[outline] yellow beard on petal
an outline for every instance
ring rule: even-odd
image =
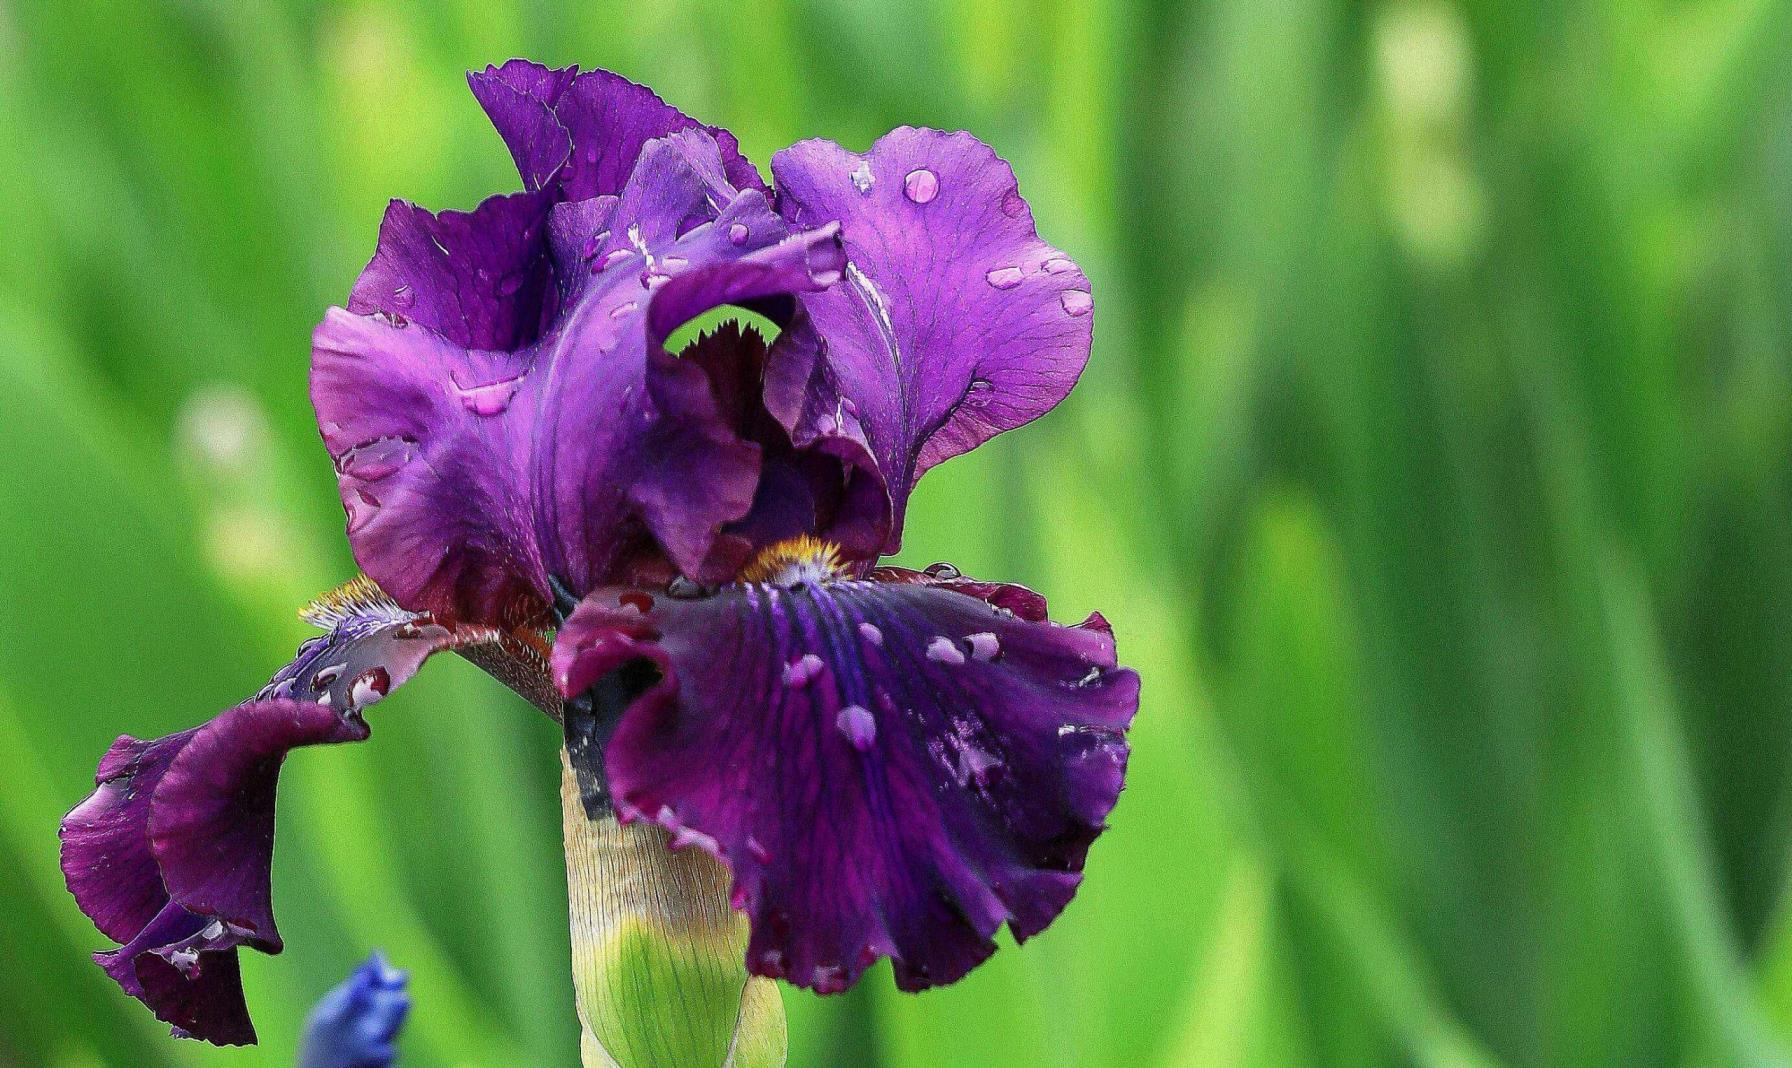
[[[773,544],[759,551],[740,573],[736,581],[744,583],[764,583],[786,587],[806,583],[822,583],[844,577],[847,572],[837,546],[809,535],[803,535]]]

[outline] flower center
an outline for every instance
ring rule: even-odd
[[[837,546],[809,535],[803,535],[775,543],[759,551],[740,573],[736,581],[743,583],[761,583],[784,587],[792,587],[803,584],[823,584],[845,576],[847,572]]]

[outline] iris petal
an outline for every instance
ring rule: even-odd
[[[685,599],[608,589],[587,597],[560,632],[553,665],[562,693],[575,694],[621,666],[647,660],[662,676],[626,709],[605,757],[612,793],[624,819],[648,819],[672,831],[674,841],[709,848],[732,868],[734,901],[751,919],[750,970],[827,992],[843,989],[880,955],[892,957],[898,986],[911,990],[954,981],[994,951],[993,934],[1004,920],[1021,940],[1042,930],[1067,904],[1080,881],[1084,857],[1120,792],[1127,755],[1124,733],[1137,706],[1138,677],[1115,663],[1112,635],[1098,616],[1074,628],[1027,620],[976,596],[923,580],[904,583],[850,581],[728,587],[715,596]]]
[[[648,88],[605,70],[578,72],[576,67],[556,70],[522,59],[468,75],[473,91],[509,147],[528,188],[555,190],[568,201],[620,192],[628,179],[638,156],[649,141],[688,129],[701,129],[717,142],[730,183],[738,187],[764,189],[763,179],[739,151],[735,137],[725,129],[703,125],[669,105]]]
[[[885,550],[896,550],[903,511],[913,482],[932,466],[1050,411],[1070,391],[1086,363],[1092,338],[1088,280],[1069,258],[1040,239],[1010,166],[973,135],[903,127],[887,134],[862,156],[822,139],[800,142],[772,157],[781,213],[798,227],[840,223],[849,262],[841,285],[803,299],[810,323],[779,335],[771,353],[766,403],[803,447],[818,438],[863,432],[889,485],[896,517]]]
[[[270,880],[277,776],[287,753],[300,746],[364,740],[369,731],[359,712],[408,679],[437,650],[497,639],[485,628],[451,628],[401,609],[365,582],[352,584],[312,609],[312,619],[329,627],[329,634],[309,640],[257,696],[199,727],[149,742],[120,737],[99,764],[95,792],[64,819],[61,827],[63,872],[79,907],[121,948],[95,955],[108,974],[181,1034],[224,1045],[255,1041],[242,995],[235,953],[242,944],[273,954],[283,948],[272,911]]]
[[[326,443],[336,461],[352,546],[362,567],[406,606],[460,620],[494,623],[517,601],[549,602],[552,575],[580,593],[605,581],[671,576],[673,569],[708,580],[730,577],[747,547],[716,543],[723,526],[749,512],[759,472],[759,451],[722,418],[706,371],[667,354],[662,343],[677,326],[711,307],[814,292],[839,278],[843,259],[834,227],[793,233],[758,191],[730,185],[719,145],[700,130],[687,130],[649,143],[616,200],[555,208],[542,246],[562,262],[575,252],[590,265],[558,274],[559,315],[536,343],[510,353],[464,347],[423,324],[331,311],[314,336],[312,394]]]

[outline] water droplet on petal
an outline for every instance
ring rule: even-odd
[[[812,272],[811,279],[817,286],[825,288],[830,287],[839,281],[842,275],[841,271],[833,269],[825,269]]]
[[[356,534],[372,521],[379,509],[380,503],[378,499],[364,490],[357,490],[355,496],[345,501],[347,520],[346,532],[350,535]]]
[[[317,690],[323,690],[336,681],[346,671],[343,664],[332,664],[321,669],[314,674],[310,681],[310,688]]]
[[[1066,290],[1061,295],[1060,302],[1065,311],[1072,316],[1081,316],[1089,313],[1092,307],[1092,299],[1090,293],[1080,290]]]
[[[1068,259],[1057,257],[1045,260],[1041,265],[1041,269],[1044,273],[1053,275],[1065,273],[1075,270],[1075,264]]]
[[[475,387],[457,387],[463,407],[474,414],[482,416],[493,416],[505,412],[520,387],[521,376]]]
[[[415,293],[408,283],[395,288],[393,295],[394,302],[397,307],[407,309],[413,306],[415,302]]]
[[[630,249],[618,248],[610,252],[601,262],[601,268],[607,269],[633,257],[635,253]]]
[[[1000,645],[998,637],[993,632],[980,632],[969,635],[965,639],[970,648],[972,657],[980,661],[988,661],[993,659],[1000,653]]]
[[[987,283],[994,288],[1000,290],[1010,290],[1020,285],[1023,280],[1024,273],[1021,267],[1014,266],[991,269],[985,275]]]
[[[783,670],[782,679],[786,686],[795,687],[805,686],[824,670],[825,664],[817,654],[809,653],[789,662]]]
[[[377,666],[355,677],[349,688],[349,702],[351,707],[356,709],[363,708],[378,702],[388,694],[391,682],[389,674],[384,668]]]
[[[880,647],[883,643],[883,633],[876,625],[869,622],[863,622],[858,625],[858,630],[864,640],[873,645]]]
[[[824,435],[829,435],[834,433],[837,428],[837,423],[833,416],[826,414],[821,414],[816,421],[816,428],[818,433]]]
[[[731,243],[737,246],[744,245],[749,237],[749,229],[745,224],[735,223],[729,229],[728,236]]]
[[[378,481],[393,475],[413,458],[412,442],[405,438],[389,437],[374,440],[347,450],[339,457],[336,464],[338,472],[366,481]]]
[[[965,661],[965,655],[951,639],[943,636],[934,636],[927,646],[926,654],[928,659],[937,662],[950,665],[962,665]]]
[[[952,564],[945,562],[937,562],[925,568],[924,573],[930,577],[939,580],[953,580],[961,577],[961,572]]]
[[[635,311],[639,305],[633,301],[628,301],[611,310],[610,315],[611,319],[621,319],[626,317]]]
[[[836,727],[852,746],[860,752],[868,752],[875,743],[876,733],[876,723],[870,711],[860,705],[850,704],[841,708],[836,717]]]
[[[825,964],[816,966],[813,973],[812,982],[813,989],[819,994],[827,994],[838,993],[844,990],[846,986],[844,969],[838,964]]]
[[[851,175],[851,180],[854,186],[861,195],[869,194],[874,185],[875,179],[868,160],[861,162]]]
[[[522,288],[525,278],[520,274],[513,274],[505,277],[501,280],[497,288],[498,295],[506,297],[512,296]]]
[[[908,173],[904,181],[904,192],[908,199],[917,204],[927,204],[937,197],[939,189],[938,177],[930,169],[919,168]]]

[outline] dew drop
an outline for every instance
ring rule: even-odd
[[[869,194],[874,185],[875,179],[868,160],[861,162],[857,168],[852,172],[851,179],[853,185],[861,195]]]
[[[396,307],[408,309],[414,305],[416,297],[412,287],[407,283],[394,289],[393,298]]]
[[[385,479],[395,473],[413,458],[412,443],[405,438],[389,437],[374,440],[345,451],[337,460],[337,468],[340,473],[371,482]]]
[[[988,661],[994,659],[1000,652],[1000,645],[998,637],[993,632],[980,632],[969,635],[965,639],[970,648],[972,657],[980,661]]]
[[[1020,285],[1024,276],[1022,268],[1014,266],[991,269],[985,276],[986,280],[989,285],[998,290],[1010,290]]]
[[[923,573],[934,579],[943,581],[959,579],[962,573],[952,564],[945,562],[937,562],[925,568]]]
[[[845,971],[839,964],[822,964],[814,969],[812,980],[813,989],[819,994],[838,993],[846,988]]]
[[[1041,269],[1045,274],[1055,275],[1069,272],[1075,270],[1075,264],[1070,260],[1059,257],[1055,257],[1045,260],[1041,265]]]
[[[363,490],[357,490],[356,495],[345,501],[347,520],[346,532],[351,535],[356,534],[372,521],[379,509],[380,503],[377,498]]]
[[[344,672],[344,665],[334,664],[322,668],[313,675],[309,687],[316,690],[323,690],[339,679]]]
[[[391,682],[389,674],[384,668],[377,666],[355,677],[349,688],[349,703],[351,708],[363,708],[378,702],[388,694]]]
[[[904,182],[904,192],[908,199],[917,204],[926,204],[932,201],[937,195],[939,188],[938,178],[930,169],[919,168],[907,173]]]
[[[519,377],[475,387],[457,387],[463,407],[474,414],[482,416],[492,416],[504,413],[520,386],[521,381]]]
[[[731,243],[737,246],[744,245],[749,237],[749,229],[745,224],[735,223],[729,229],[728,236]]]
[[[881,646],[883,642],[883,635],[881,631],[876,625],[869,622],[863,622],[858,625],[858,630],[864,640],[875,646]]]
[[[860,752],[868,752],[875,743],[876,733],[876,723],[871,713],[861,705],[850,704],[841,708],[836,717],[836,727],[852,746]]]
[[[822,414],[817,418],[816,425],[816,429],[819,434],[826,435],[832,435],[837,429],[837,423],[833,416],[826,414]]]
[[[635,311],[639,305],[633,301],[628,301],[611,310],[610,315],[611,319],[621,319],[626,317]]]
[[[634,252],[628,249],[618,248],[610,252],[601,262],[601,268],[607,269],[634,256]]]
[[[929,643],[926,652],[927,658],[936,662],[951,665],[962,665],[966,659],[963,653],[951,639],[943,636],[934,636]]]
[[[816,285],[824,288],[832,286],[839,281],[842,275],[841,270],[827,269],[811,272],[811,279]]]
[[[1092,299],[1090,293],[1079,290],[1066,290],[1061,294],[1060,301],[1062,306],[1067,313],[1073,316],[1082,316],[1088,314],[1092,307]]]
[[[793,688],[807,685],[824,670],[825,664],[817,654],[808,653],[788,663],[782,672],[782,679],[785,685]]]

